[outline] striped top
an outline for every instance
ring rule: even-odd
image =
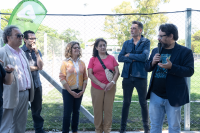
[[[73,62],[72,58],[68,58],[63,61],[61,66],[60,71],[59,77],[62,84],[62,85],[66,84],[66,82],[69,86],[71,90],[77,89],[82,90],[83,86],[83,83],[87,83],[88,76],[87,78],[85,63],[81,60],[76,60],[78,61],[79,71],[80,72],[77,72]],[[79,85],[77,88],[77,74],[79,79],[78,82],[79,82],[78,85]],[[64,86],[63,87],[63,89],[65,89]]]

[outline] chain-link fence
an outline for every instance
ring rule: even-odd
[[[144,24],[144,36],[150,38],[151,42],[151,50],[157,46],[157,42],[158,26],[162,23],[168,22],[174,24],[178,27],[179,35],[179,39],[178,44],[185,45],[185,23],[186,19],[185,15],[185,11],[182,12],[170,13],[145,14],[147,15],[136,14],[122,15],[113,14],[109,16],[107,15],[47,15],[38,31],[36,35],[38,39],[37,42],[38,49],[40,49],[43,55],[44,65],[44,70],[59,83],[60,82],[58,77],[62,61],[64,58],[64,49],[68,42],[73,40],[81,42],[82,52],[82,59],[88,67],[89,60],[92,56],[92,50],[95,37],[96,38],[102,37],[107,40],[108,45],[107,48],[109,53],[117,58],[118,54],[121,50],[122,42],[130,38],[130,29],[131,21],[138,19],[140,21]],[[41,78],[43,90],[43,103],[42,116],[45,120],[44,125],[44,130],[51,130],[60,131],[62,128],[63,106],[63,101],[61,93],[54,88],[41,74]],[[200,56],[198,53],[194,54],[195,62],[195,72],[191,79],[191,97],[190,126],[191,130],[200,130],[200,85],[198,80],[200,79]],[[129,111],[129,115],[127,123],[127,130],[143,130],[141,111],[136,89],[134,89],[131,105]],[[112,130],[119,130],[120,128],[121,115],[123,102],[122,83],[122,79],[120,76],[117,82],[117,89],[113,109],[113,117]],[[197,40],[192,40],[192,49],[198,51],[199,44],[197,42],[200,37],[198,33],[200,29],[199,25],[200,21],[200,12],[192,10],[192,37]],[[91,114],[93,114],[93,110],[90,91],[91,85],[91,81],[89,80],[83,97],[82,104]],[[80,116],[79,130],[85,131],[86,130],[94,130],[94,125],[86,116],[81,113]],[[27,126],[27,129],[33,129],[33,124],[31,114],[29,110]],[[184,129],[184,110],[182,107],[182,118],[181,125],[183,131]],[[168,129],[167,119],[165,119],[163,129]],[[122,73],[123,63],[119,63],[119,69]],[[150,80],[151,72],[148,75],[148,81]],[[162,19],[162,15],[166,18]]]

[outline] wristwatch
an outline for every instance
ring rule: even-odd
[[[10,74],[11,73],[13,72],[6,71],[6,73]]]
[[[116,84],[115,81],[110,81],[114,84]]]

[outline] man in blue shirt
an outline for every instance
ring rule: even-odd
[[[147,90],[147,73],[145,70],[145,63],[147,60],[149,55],[150,49],[150,41],[142,36],[141,34],[143,29],[143,25],[142,23],[137,21],[133,21],[132,24],[131,29],[131,33],[132,39],[125,41],[123,45],[122,49],[118,57],[118,61],[120,62],[124,62],[124,65],[122,73],[123,81],[122,80],[123,94],[123,106],[122,111],[121,126],[120,133],[121,133],[125,132],[126,128],[127,119],[128,117],[129,109],[131,102],[132,94],[134,87],[136,88],[138,93],[139,101],[141,108],[142,117],[143,125],[145,133],[149,133],[148,110],[146,98]]]
[[[43,66],[42,55],[40,51],[40,50],[37,49],[36,44],[36,37],[34,32],[29,30],[23,33],[24,35],[24,43],[25,43],[22,48],[23,52],[24,51],[27,58],[28,59],[32,75],[34,84],[34,90],[35,92],[34,99],[31,103],[32,118],[33,118],[35,133],[45,133],[44,129],[43,131],[43,126],[44,120],[41,116],[40,114],[42,109],[42,88],[40,79],[39,72],[38,70],[42,70]]]

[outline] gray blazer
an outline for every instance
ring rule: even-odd
[[[4,47],[0,48],[0,58],[4,63],[1,65],[4,67],[8,65],[6,64],[10,64],[14,66],[15,67],[15,71],[13,72],[14,76],[14,77],[13,81],[11,85],[3,85],[4,89],[3,94],[3,108],[7,109],[11,109],[15,108],[18,104],[19,100],[19,88],[18,75],[16,71],[17,66],[14,60],[13,55],[8,46],[6,44]],[[31,72],[28,61],[26,57],[24,52],[22,52],[22,54],[28,65],[28,69],[31,80],[31,89],[29,91],[29,100],[32,102],[34,98],[34,86],[32,77]]]

